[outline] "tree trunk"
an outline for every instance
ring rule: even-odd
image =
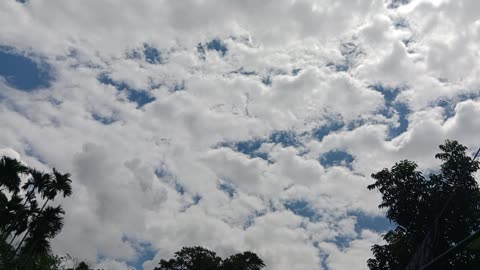
[[[16,255],[18,251],[26,238],[30,231],[30,228],[28,228],[26,233],[24,235],[22,239],[18,245],[15,251],[15,253]],[[47,199],[40,210],[39,213],[41,213],[50,199]]]

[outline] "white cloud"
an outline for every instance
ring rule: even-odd
[[[473,149],[480,145],[476,140],[479,127],[479,50],[480,24],[476,13],[477,1],[414,1],[394,9],[380,0],[298,1],[93,1],[37,0],[22,4],[12,0],[0,2],[0,44],[40,57],[53,66],[55,78],[50,88],[26,92],[14,89],[1,80],[0,88],[0,153],[19,157],[30,165],[47,170],[53,167],[73,174],[74,192],[72,197],[61,201],[66,209],[65,229],[53,242],[55,251],[66,252],[106,268],[121,269],[142,255],[137,243],[149,242],[156,253],[155,258],[144,263],[147,270],[185,245],[202,245],[215,250],[223,256],[247,250],[257,252],[272,270],[293,269],[322,269],[324,264],[333,270],[365,266],[372,244],[382,241],[377,232],[355,228],[355,211],[371,217],[383,214],[378,208],[379,194],[367,190],[370,174],[405,158],[416,160],[424,170],[439,165],[433,158],[437,145],[447,138],[458,139]],[[141,107],[129,100],[128,90],[120,91],[97,80],[101,74],[132,89],[143,90],[156,100]],[[254,158],[222,145],[235,141],[265,141],[260,149],[268,155],[268,159]],[[378,84],[399,90],[392,103],[404,102],[409,110],[390,117],[383,95],[370,87]],[[334,166],[326,168],[319,163],[320,156],[332,150],[347,151],[354,159],[350,168]],[[284,203],[301,200],[318,215],[310,220],[286,209]],[[299,144],[288,146],[267,140],[274,131],[288,131],[297,136]],[[319,140],[315,139],[315,130],[334,121],[344,121],[343,127]],[[208,49],[202,59],[197,50],[213,39],[219,39],[229,50],[224,54]],[[163,64],[146,63],[143,49],[146,44],[157,49],[165,60]],[[391,139],[389,131],[402,113],[407,113],[408,126],[405,132]],[[221,183],[232,185],[233,195],[217,188]],[[338,239],[347,239],[348,247],[337,247]],[[437,106],[441,100],[449,101],[451,108]],[[132,57],[136,51],[143,57]]]
[[[346,269],[351,269],[353,265],[358,269],[368,269],[365,262],[371,255],[369,249],[374,244],[378,244],[382,243],[381,237],[377,234],[367,230],[363,230],[360,237],[361,238],[351,241],[346,248],[340,249],[334,245],[327,243],[321,244],[320,248],[322,249],[330,255],[326,261],[326,265],[331,269],[337,269],[341,270]]]

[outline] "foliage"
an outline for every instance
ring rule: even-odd
[[[473,175],[479,168],[479,162],[466,155],[467,148],[455,141],[446,141],[440,148],[442,152],[434,156],[443,162],[439,171],[426,177],[423,173],[417,170],[417,166],[414,162],[406,160],[398,162],[390,169],[385,169],[371,175],[377,181],[367,187],[371,190],[376,188],[382,195],[382,202],[378,207],[386,209],[386,215],[389,220],[396,224],[396,228],[383,235],[386,245],[375,245],[371,248],[375,257],[368,260],[368,265],[371,270],[405,269],[410,261],[421,245],[427,235],[431,236],[431,258],[436,257],[480,228],[480,191],[477,183]],[[480,264],[480,251],[464,249],[435,266],[437,270],[456,269],[477,269]],[[441,212],[441,218],[437,218]]]
[[[3,156],[0,160],[0,269],[30,269],[47,270],[60,269],[62,258],[51,254],[49,240],[55,237],[62,230],[64,211],[61,206],[49,206],[48,202],[52,201],[59,195],[66,197],[72,194],[70,175],[60,173],[54,169],[52,173],[46,173],[27,167],[17,160]],[[39,199],[43,200],[43,206],[39,209],[38,204]],[[23,177],[27,178],[25,184],[21,186]]]
[[[198,247],[183,247],[180,251],[176,252],[174,258],[167,261],[162,259],[160,262],[160,267],[157,267],[153,270],[229,270],[259,270],[266,266],[261,259],[254,253],[248,251],[243,253],[235,254],[224,260],[216,255],[216,253],[202,247],[196,246]]]
[[[266,266],[265,265],[261,259],[254,253],[247,251],[247,252],[236,254],[233,255],[223,261],[221,269],[226,270],[259,270]]]
[[[77,270],[89,270],[89,266],[84,262],[80,262],[79,265],[74,269]]]

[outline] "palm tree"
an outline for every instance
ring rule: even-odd
[[[20,175],[28,172],[28,168],[21,163],[15,159],[10,158],[4,155],[0,160],[0,187],[3,186],[9,191],[14,193],[18,193],[20,189],[19,188],[21,180]]]
[[[45,207],[49,201],[54,199],[59,193],[63,193],[63,197],[67,197],[71,195],[72,191],[70,175],[69,173],[64,174],[60,173],[53,167],[53,179],[50,180],[46,186],[43,195],[46,199],[41,209],[40,208],[40,213],[42,213]],[[16,254],[19,249],[30,232],[31,226],[27,231],[18,245],[15,252]]]
[[[13,194],[9,200],[5,194],[1,193],[0,194],[0,229],[4,234],[7,230],[7,229],[10,225],[10,221],[16,218],[17,213],[22,212],[23,212],[24,208],[22,205],[22,198],[17,194]]]
[[[29,225],[29,234],[25,241],[17,258],[18,264],[20,269],[54,269],[50,267],[41,267],[45,262],[41,261],[52,257],[48,255],[51,251],[50,244],[48,239],[55,237],[61,230],[63,226],[63,216],[65,212],[63,210],[60,206],[54,207],[48,206],[41,212],[37,216]]]
[[[35,191],[44,196],[45,190],[51,180],[51,175],[34,169],[29,169],[30,176],[29,180],[21,187],[27,192],[25,198],[23,205],[24,207],[28,201],[31,205],[34,201],[33,199],[35,196]],[[2,236],[2,240],[6,240],[10,234],[12,230],[18,226],[20,221],[20,216],[17,216],[10,224],[10,225]],[[11,242],[12,242],[18,234],[15,234]]]
[[[48,183],[46,187],[45,193],[44,193],[47,198],[47,200],[42,208],[43,210],[43,208],[48,201],[55,198],[56,197],[58,193],[63,193],[63,197],[69,197],[72,193],[72,189],[71,184],[72,180],[70,178],[71,175],[69,173],[63,174],[59,173],[55,168],[53,168],[53,172],[54,178],[50,181]]]
[[[20,235],[28,229],[30,216],[31,217],[33,217],[39,213],[38,203],[34,200],[30,202],[29,208],[23,208],[21,212],[17,213],[16,218],[16,222],[12,230],[16,232],[15,233],[9,243],[10,246],[16,238],[16,237]],[[11,232],[7,233],[10,234]]]
[[[25,244],[22,248],[21,254],[29,254],[35,251],[35,253],[42,253],[50,251],[50,245],[47,239],[55,237],[61,230],[64,224],[63,221],[63,217],[62,217],[65,213],[61,206],[54,207],[48,206],[43,211],[38,214],[37,218],[30,223],[30,231],[29,236],[25,239]]]
[[[52,181],[52,177],[51,174],[46,173],[33,169],[29,170],[31,177],[22,187],[25,191],[29,190],[27,193],[25,203],[31,200],[35,192],[36,191],[44,197],[45,197],[45,192],[47,187],[50,183]]]

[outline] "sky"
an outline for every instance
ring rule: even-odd
[[[382,234],[393,226],[378,208],[380,193],[366,189],[373,182],[370,175],[403,159],[415,160],[424,172],[437,170],[439,163],[433,156],[444,139],[457,139],[472,151],[479,147],[480,115],[480,2],[475,0],[257,0],[101,0],[0,0],[0,154],[18,158],[30,166],[47,171],[53,168],[73,174],[73,196],[53,202],[66,208],[65,227],[51,243],[56,254],[69,254],[99,268],[152,270],[162,258],[169,258],[182,247],[200,245],[214,250],[222,257],[249,250],[258,254],[265,262],[268,270],[334,270],[365,269],[372,244],[382,244]]]

